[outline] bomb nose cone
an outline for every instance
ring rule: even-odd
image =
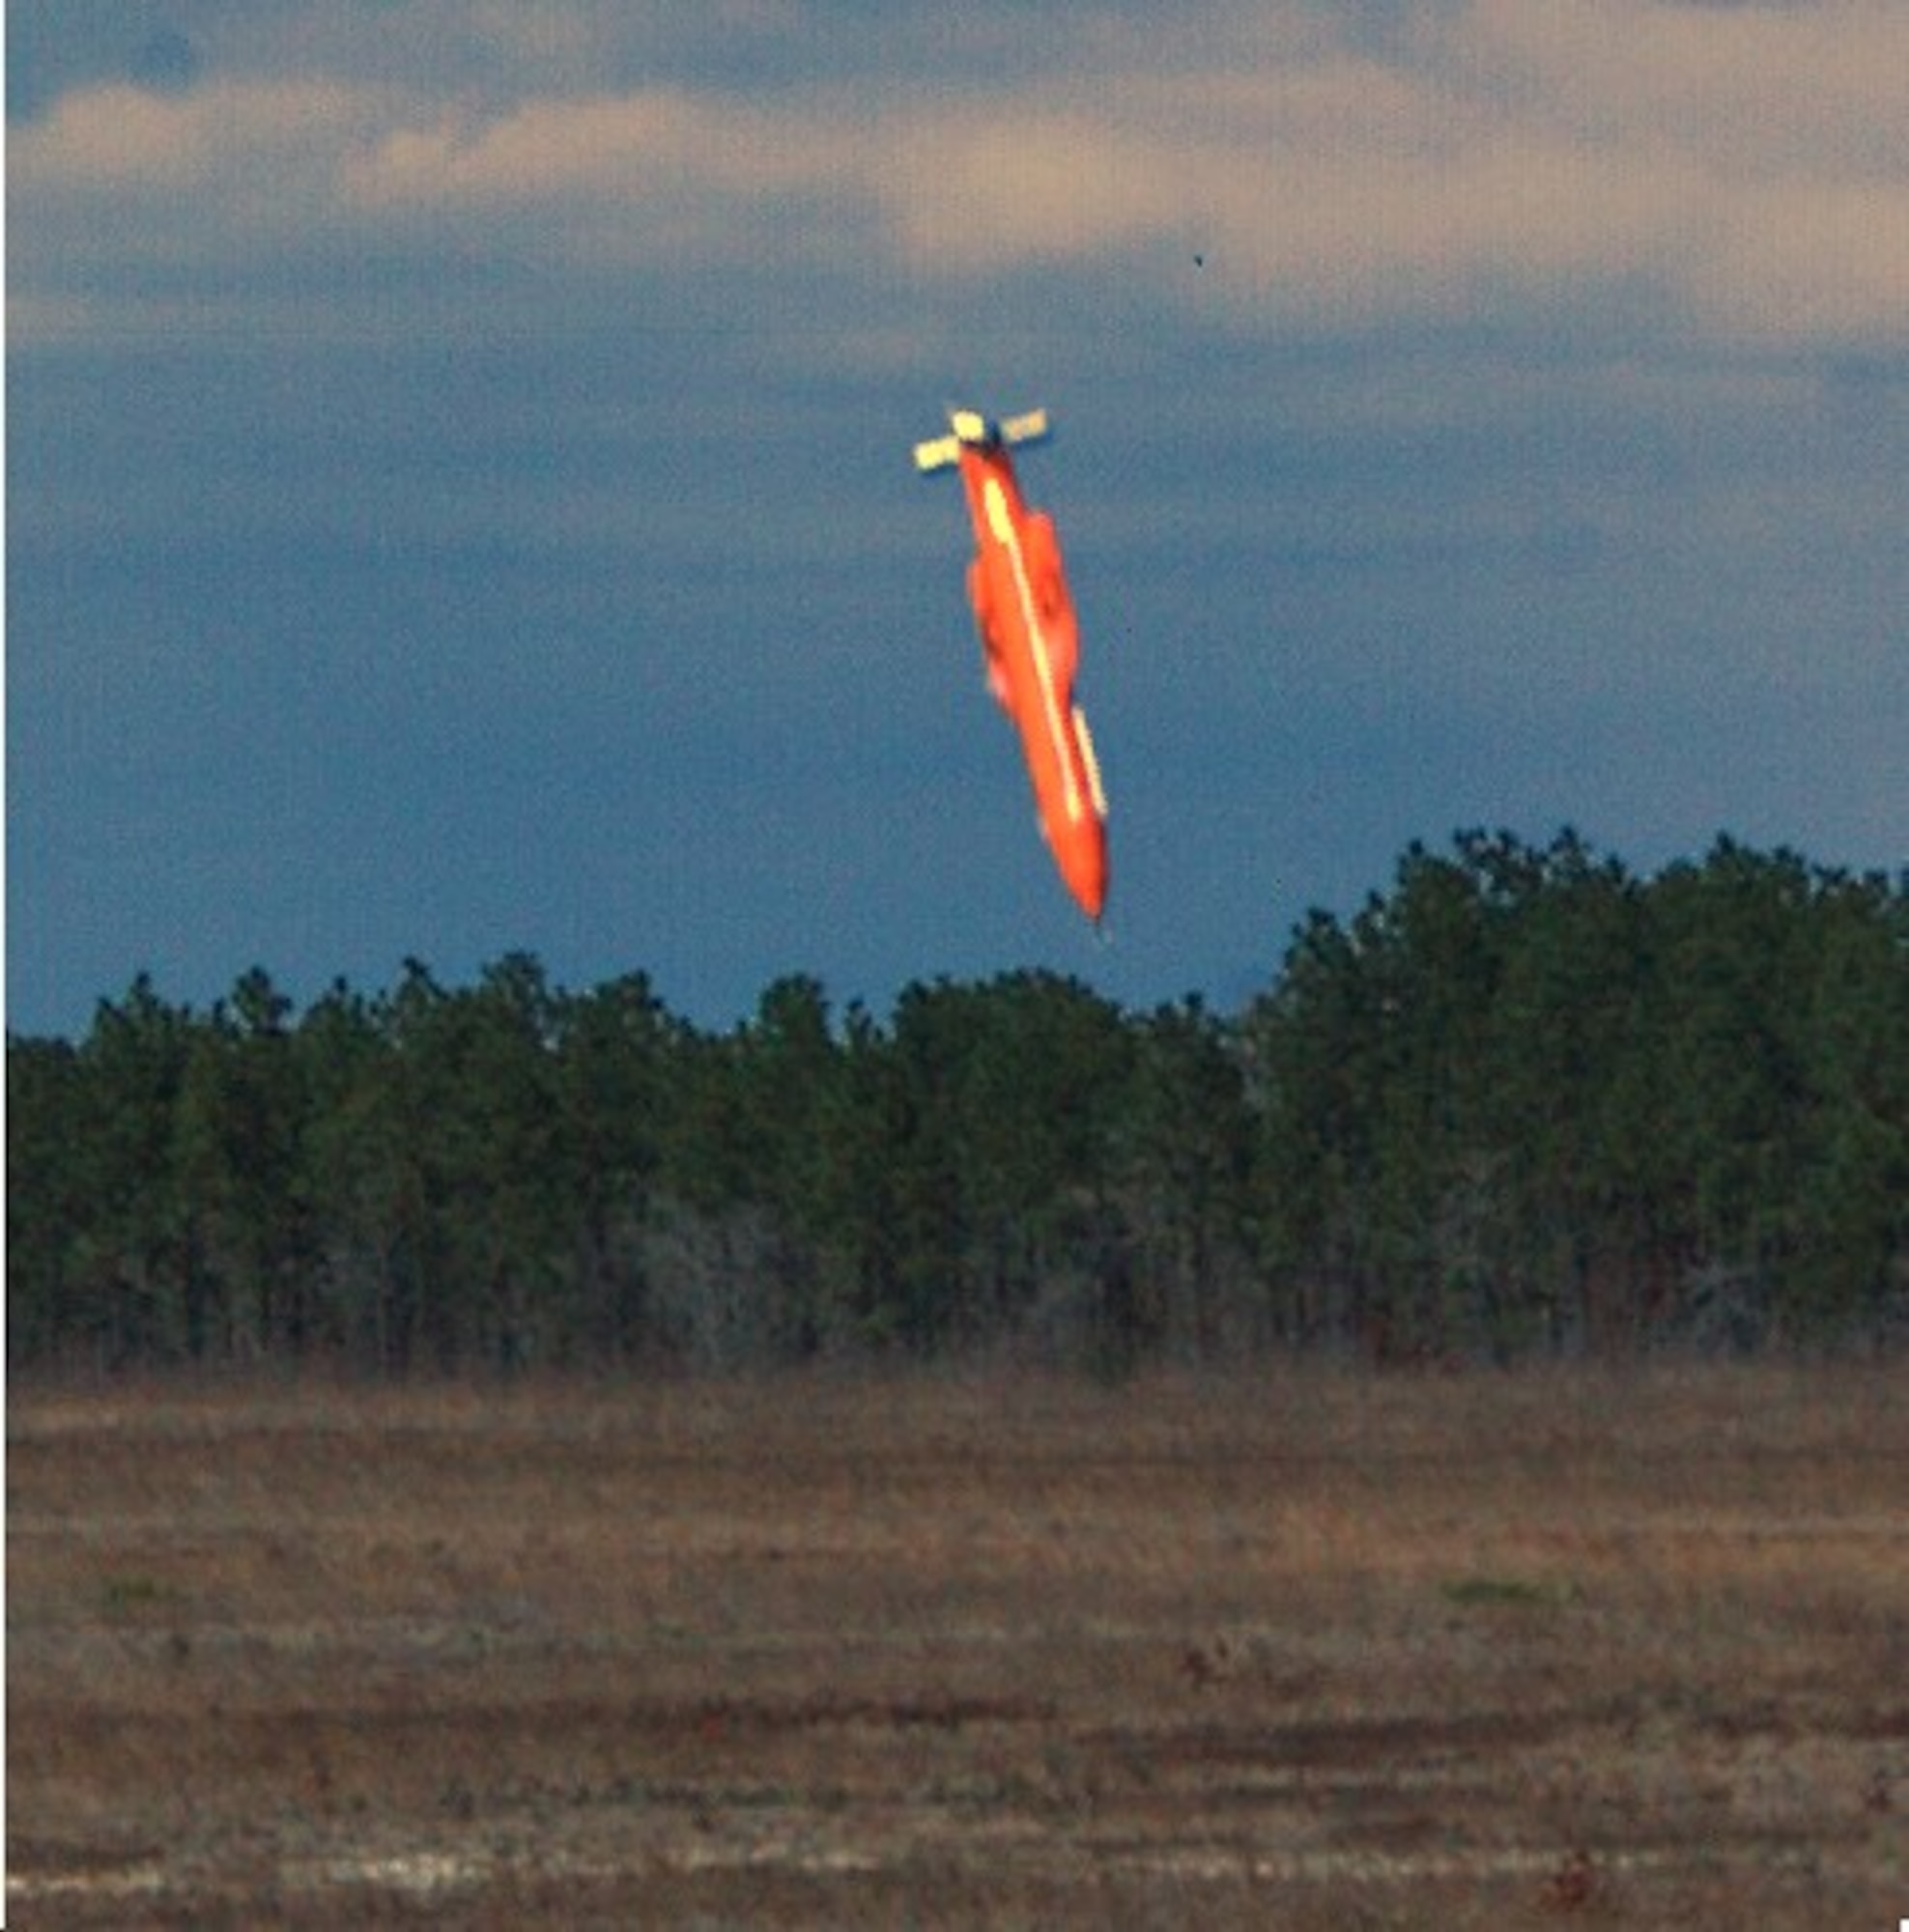
[[[1107,890],[1107,868],[1104,837],[1097,821],[1090,821],[1077,836],[1056,844],[1056,856],[1065,884],[1089,920],[1097,925],[1103,915]]]

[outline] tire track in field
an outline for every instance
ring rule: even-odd
[[[822,1842],[822,1819],[779,1819],[747,1832],[631,1846],[624,1854],[584,1849],[508,1850],[464,1837],[313,1850],[276,1861],[269,1874],[268,1890],[317,1899],[354,1891],[441,1902],[505,1883],[601,1885],[754,1871],[814,1878],[846,1878],[903,1872],[928,1852],[945,1870],[950,1857],[998,1878],[1033,1879],[1071,1870],[1085,1858],[1102,1877],[1296,1889],[1364,1887],[1377,1889],[1520,1881],[1561,1883],[1575,1872],[1596,1882],[1666,1875],[1683,1868],[1752,1867],[1760,1875],[1859,1876],[1867,1869],[1862,1861],[1753,1835],[1702,1847],[1524,1845],[1409,1851],[1347,1848],[1280,1849],[1251,1845],[1117,1842],[1020,1826],[959,1834],[934,1820],[927,1830]],[[228,1905],[255,1894],[261,1877],[254,1858],[233,1865],[172,1869],[153,1860],[92,1870],[13,1869],[5,1885],[9,1906],[63,1901],[78,1905]]]

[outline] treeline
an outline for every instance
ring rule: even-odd
[[[1566,832],[1543,849],[1473,832],[1440,855],[1414,845],[1356,918],[1309,917],[1268,990],[1229,1017],[1192,998],[1141,1014],[1041,972],[908,986],[884,1020],[798,976],[772,983],[748,1022],[712,1034],[670,1014],[641,973],[572,993],[520,953],[449,989],[416,961],[375,996],[340,983],[300,1012],[256,969],[207,1012],[168,1004],[145,977],[100,1009],[83,1040],[8,1037],[9,1349],[14,1367],[336,1363],[387,1373],[551,1365],[733,1367],[844,1355],[932,1357],[1004,1350],[1100,1369],[1300,1348],[1407,1360],[1889,1341],[1909,1315],[1909,877],[1852,876],[1729,842],[1644,880]]]

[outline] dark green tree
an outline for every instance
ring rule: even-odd
[[[408,1271],[411,1250],[420,1238],[417,1203],[407,1197],[413,1184],[414,1151],[409,1143],[395,1045],[387,1035],[388,1003],[368,999],[339,980],[305,1011],[295,1032],[294,1052],[308,1111],[298,1183],[311,1215],[312,1264],[310,1348],[327,1356],[380,1370],[401,1371],[408,1363]]]
[[[1112,1108],[1119,1135],[1120,1199],[1125,1236],[1122,1266],[1107,1276],[1104,1344],[1115,1361],[1136,1360],[1162,1349],[1198,1361],[1218,1360],[1243,1347],[1264,1346],[1274,1330],[1251,1266],[1251,1182],[1255,1139],[1242,1056],[1231,1028],[1212,1014],[1196,993],[1125,1026],[1130,1061],[1127,1092]]]
[[[68,1041],[9,1037],[7,1043],[7,1181],[8,1344],[10,1364],[56,1359],[72,1346],[79,1308],[92,1292],[83,1275],[82,1261],[97,1211],[99,1125],[93,1117],[94,1093],[77,1052]]]
[[[239,980],[229,999],[192,1028],[174,1120],[174,1164],[193,1304],[200,1318],[192,1350],[243,1361],[303,1353],[312,1319],[314,1243],[301,1184],[301,1145],[306,1123],[305,1099],[287,1024],[293,1006],[256,967]]]
[[[558,1002],[556,1011],[556,1098],[573,1232],[577,1318],[572,1347],[592,1360],[619,1364],[640,1360],[648,1343],[650,1270],[648,1240],[656,1216],[655,1192],[664,1155],[677,1032],[645,974],[634,973]]]
[[[189,1011],[165,1004],[142,972],[120,1002],[102,1001],[79,1052],[79,1066],[90,1094],[83,1113],[91,1127],[87,1143],[73,1150],[81,1185],[93,1208],[75,1243],[71,1275],[76,1300],[67,1335],[97,1360],[114,1366],[139,1361],[170,1362],[204,1354],[210,1330],[204,1278],[192,1254],[176,1164],[175,1122],[195,1027]]]

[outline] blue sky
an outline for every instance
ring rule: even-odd
[[[1761,7],[1594,0],[1232,5],[481,4],[479,0],[17,0],[8,8],[7,1013],[15,1030],[74,1031],[144,968],[170,997],[205,1004],[258,961],[302,1001],[339,975],[376,988],[414,954],[453,983],[517,947],[576,986],[642,967],[674,1010],[721,1026],[789,970],[882,1009],[909,979],[1049,966],[1138,1006],[1197,989],[1229,1008],[1265,983],[1309,905],[1352,911],[1410,840],[1483,822],[1541,840],[1566,821],[1642,869],[1704,849],[1718,831],[1859,867],[1909,858],[1909,13],[1890,0]],[[1057,517],[1084,631],[1081,686],[1112,794],[1110,945],[1096,944],[1047,864],[1012,737],[986,697],[960,585],[967,541],[957,491],[914,477],[908,451],[951,402],[1053,411],[1058,440],[1022,460],[1024,487]]]

